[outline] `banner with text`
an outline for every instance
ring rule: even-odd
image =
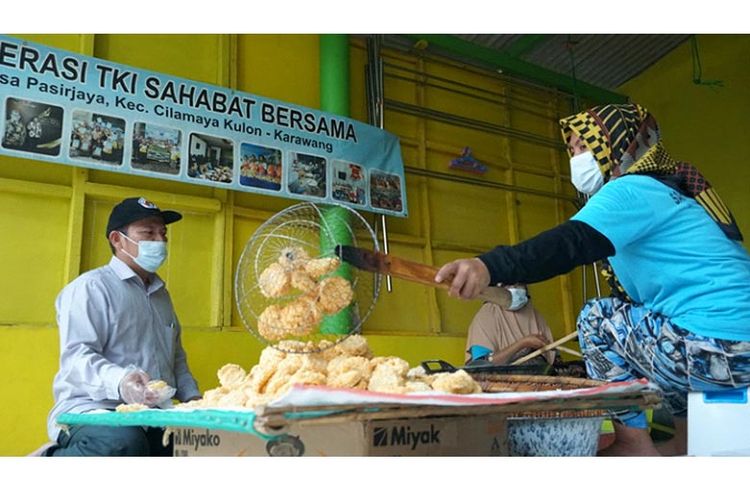
[[[316,202],[339,202],[358,209],[398,216],[407,216],[405,176],[398,138],[393,134],[355,120],[238,91],[143,70],[0,35],[0,108],[2,115],[0,154],[73,165]]]

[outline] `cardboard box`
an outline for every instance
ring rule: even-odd
[[[316,424],[313,420],[292,422],[277,438],[268,441],[250,434],[211,430],[198,428],[174,428],[174,456],[427,456],[504,456],[508,455],[506,417],[502,415],[484,415],[479,416],[433,417],[354,421],[336,423]]]

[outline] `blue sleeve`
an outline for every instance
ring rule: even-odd
[[[589,200],[583,208],[571,218],[587,224],[605,236],[611,243],[615,249],[624,248],[650,233],[657,219],[652,207],[642,193],[639,194],[639,186],[630,181],[627,176],[607,184]]]

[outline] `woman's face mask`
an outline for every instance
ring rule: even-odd
[[[522,287],[506,287],[511,294],[511,303],[507,310],[512,311],[516,311],[522,308],[527,304],[529,299],[528,294],[526,289]]]
[[[138,255],[135,257],[129,253],[123,248],[124,253],[133,259],[133,261],[146,271],[153,273],[161,266],[166,259],[167,255],[167,251],[166,242],[162,241],[142,241],[136,242],[120,231],[121,235],[130,241],[137,244],[138,248]]]
[[[591,151],[586,151],[570,158],[571,175],[571,180],[576,189],[582,193],[590,195],[595,193],[603,186],[604,179],[598,164]]]

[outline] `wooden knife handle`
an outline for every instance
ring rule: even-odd
[[[450,289],[450,284],[445,282],[441,283],[434,282],[434,278],[437,273],[439,268],[394,257],[390,255],[386,257],[390,270],[392,276],[426,285],[444,289]],[[511,303],[511,295],[509,291],[504,288],[491,286],[484,289],[476,299],[494,303],[508,309]]]

